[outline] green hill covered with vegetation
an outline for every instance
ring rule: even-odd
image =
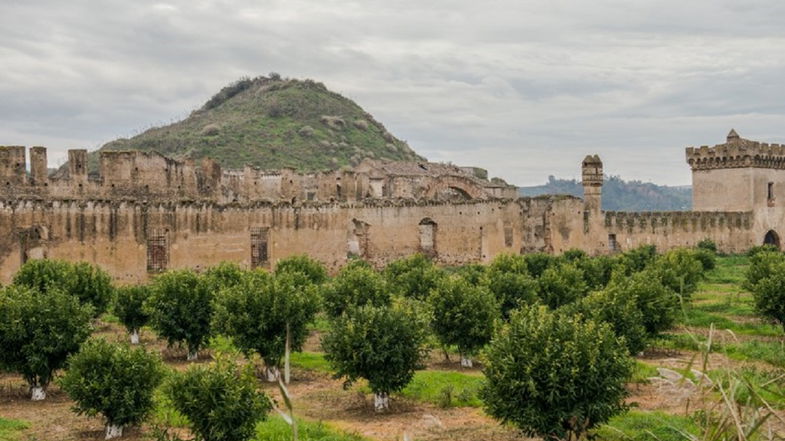
[[[674,187],[670,186],[664,186],[638,181],[626,181],[617,176],[605,177],[602,193],[602,209],[612,211],[669,211],[690,210],[692,206],[691,193],[691,188],[687,186]],[[566,194],[583,197],[583,188],[580,182],[574,180],[558,179],[550,175],[545,185],[518,188],[521,196],[536,196],[546,194]]]
[[[310,80],[282,79],[278,74],[271,74],[267,77],[245,78],[225,87],[186,119],[167,126],[152,128],[132,138],[115,140],[104,145],[100,150],[127,150],[156,151],[164,155],[179,159],[199,159],[210,156],[226,168],[241,168],[246,164],[268,169],[291,167],[304,171],[333,169],[356,164],[366,158],[393,160],[422,160],[407,144],[392,135],[368,113],[351,100],[327,89],[323,84]],[[92,170],[97,170],[97,155],[92,153],[90,160]]]

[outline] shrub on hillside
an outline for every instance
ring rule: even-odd
[[[514,312],[509,323],[501,328],[486,351],[486,365],[484,371],[487,380],[481,392],[486,412],[495,418],[514,425],[526,435],[558,440],[579,439],[590,429],[605,422],[625,409],[624,399],[627,395],[625,384],[632,374],[633,364],[621,339],[615,335],[608,324],[576,318],[569,315],[551,311],[541,306],[533,306]]]
[[[106,422],[106,439],[122,436],[123,427],[141,423],[153,408],[153,393],[162,380],[164,373],[163,366],[158,356],[147,353],[143,348],[132,349],[125,345],[112,345],[103,340],[92,340],[83,345],[79,352],[69,358],[67,371],[59,383],[62,388],[75,403],[73,408],[76,414],[94,416],[101,413]]]
[[[390,263],[384,270],[384,275],[390,286],[397,294],[420,300],[425,300],[432,289],[435,287],[439,280],[445,276],[444,271],[435,266],[433,262],[423,255],[418,253],[406,258],[397,260]]]
[[[460,277],[444,278],[431,293],[428,299],[433,313],[432,327],[436,336],[444,346],[456,345],[461,356],[461,365],[465,367],[472,367],[471,356],[475,354],[489,342],[492,336],[495,323],[499,317],[499,307],[493,294],[486,288],[482,286],[472,285]]]
[[[571,263],[563,263],[558,265],[550,267],[543,272],[538,281],[538,293],[540,300],[551,308],[554,309],[578,300],[587,294],[588,288],[584,280],[584,274],[578,267]]]
[[[61,290],[50,288],[44,293],[37,290],[21,286],[10,286],[0,290],[0,369],[20,373],[30,386],[33,400],[43,400],[46,395],[46,389],[52,378],[55,371],[63,367],[69,355],[78,351],[91,332],[90,322],[93,315],[93,306],[81,304],[77,298]]]
[[[333,321],[330,331],[323,337],[322,345],[326,353],[326,358],[335,372],[336,377],[345,377],[347,385],[361,378],[366,379],[371,390],[374,394],[374,407],[378,412],[389,408],[389,394],[401,390],[410,382],[416,369],[420,368],[426,353],[425,348],[426,335],[423,324],[414,316],[401,308],[389,307],[376,307],[367,305],[350,309],[344,314]]]
[[[181,373],[174,374],[164,385],[164,393],[170,400],[176,410],[187,418],[189,428],[200,441],[240,441],[249,440],[254,437],[256,423],[265,419],[267,414],[272,408],[271,400],[263,392],[258,390],[257,383],[251,366],[241,369],[224,359],[206,366],[196,365]]]
[[[188,360],[196,360],[197,352],[207,341],[211,333],[210,326],[213,314],[212,301],[214,296],[204,278],[189,270],[174,270],[158,275],[153,281],[151,287],[151,294],[147,302],[146,306],[150,316],[150,326],[171,345],[185,343],[188,350]]]
[[[352,307],[370,305],[379,307],[389,305],[391,301],[391,294],[386,281],[382,276],[371,268],[358,264],[348,265],[341,269],[337,276],[323,287],[324,308],[329,317],[338,317],[346,310]]]
[[[118,288],[114,306],[114,313],[127,330],[131,335],[131,344],[139,344],[139,335],[141,328],[149,322],[149,313],[145,307],[145,304],[150,295],[150,290],[149,286],[143,285],[131,285]]]

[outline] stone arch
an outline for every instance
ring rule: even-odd
[[[437,236],[438,224],[430,218],[426,217],[419,222],[419,251],[425,255],[433,257],[437,254]]]
[[[425,199],[435,199],[439,194],[454,192],[468,199],[484,199],[486,195],[483,189],[475,182],[468,178],[453,176],[441,177],[426,190],[425,195]]]
[[[765,245],[773,245],[780,249],[781,247],[780,237],[777,232],[773,230],[769,230],[764,236],[763,243]]]

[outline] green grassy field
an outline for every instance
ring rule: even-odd
[[[28,427],[28,424],[22,421],[14,420],[7,419],[0,417],[0,441],[16,441],[22,438],[20,432]]]

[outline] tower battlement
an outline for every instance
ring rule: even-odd
[[[727,137],[726,143],[713,146],[690,147],[686,148],[686,160],[693,170],[703,170],[733,168],[744,168],[751,167],[756,168],[785,169],[785,145],[763,143],[742,138],[737,134],[735,130],[731,130]]]

